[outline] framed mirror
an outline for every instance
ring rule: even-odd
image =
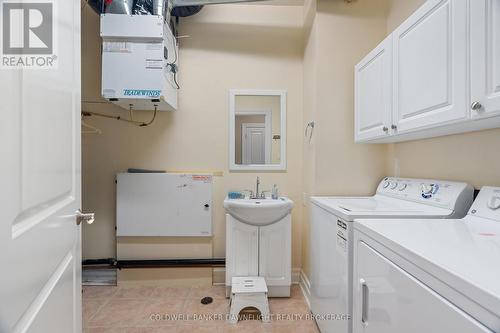
[[[286,170],[286,90],[230,90],[229,97],[229,144],[230,170],[264,171],[269,170]]]

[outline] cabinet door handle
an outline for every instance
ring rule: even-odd
[[[397,129],[397,125],[393,125],[395,124],[391,125],[391,127],[394,131],[395,130]]]
[[[384,132],[388,132],[389,128],[388,130],[388,127],[384,126],[383,129]]]
[[[477,101],[476,101],[471,104],[471,108],[473,111],[477,111],[481,109],[483,107],[481,103]]]
[[[365,280],[360,278],[359,283],[360,281],[361,291],[361,302],[362,300],[361,309],[361,320],[364,325],[367,325],[368,321],[368,309],[369,303],[368,305],[369,299],[369,289]]]

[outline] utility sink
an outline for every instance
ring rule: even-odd
[[[289,214],[294,206],[293,201],[285,197],[281,197],[275,200],[270,198],[262,199],[232,199],[226,198],[224,202],[224,206],[228,213],[238,220],[251,225],[260,226],[272,224],[278,222]]]

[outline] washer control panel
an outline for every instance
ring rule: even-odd
[[[465,195],[468,196],[469,206],[471,205],[473,194],[473,188],[465,183],[434,180],[387,177],[382,180],[377,189],[377,193],[380,194],[418,202],[430,204],[450,209],[454,209],[460,196],[467,192]],[[464,214],[468,207],[463,210]]]
[[[421,194],[422,198],[426,199],[430,199],[431,198],[438,193],[440,186],[439,184],[435,183],[430,183],[432,184],[426,183],[422,183],[421,186]]]
[[[469,211],[469,215],[500,221],[500,187],[483,187],[480,192]]]

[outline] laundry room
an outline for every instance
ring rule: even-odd
[[[500,0],[0,0],[1,38],[0,86],[3,146],[2,227],[0,231],[0,263],[5,270],[0,285],[0,332],[55,333],[258,332],[342,333],[500,332],[500,253]]]

